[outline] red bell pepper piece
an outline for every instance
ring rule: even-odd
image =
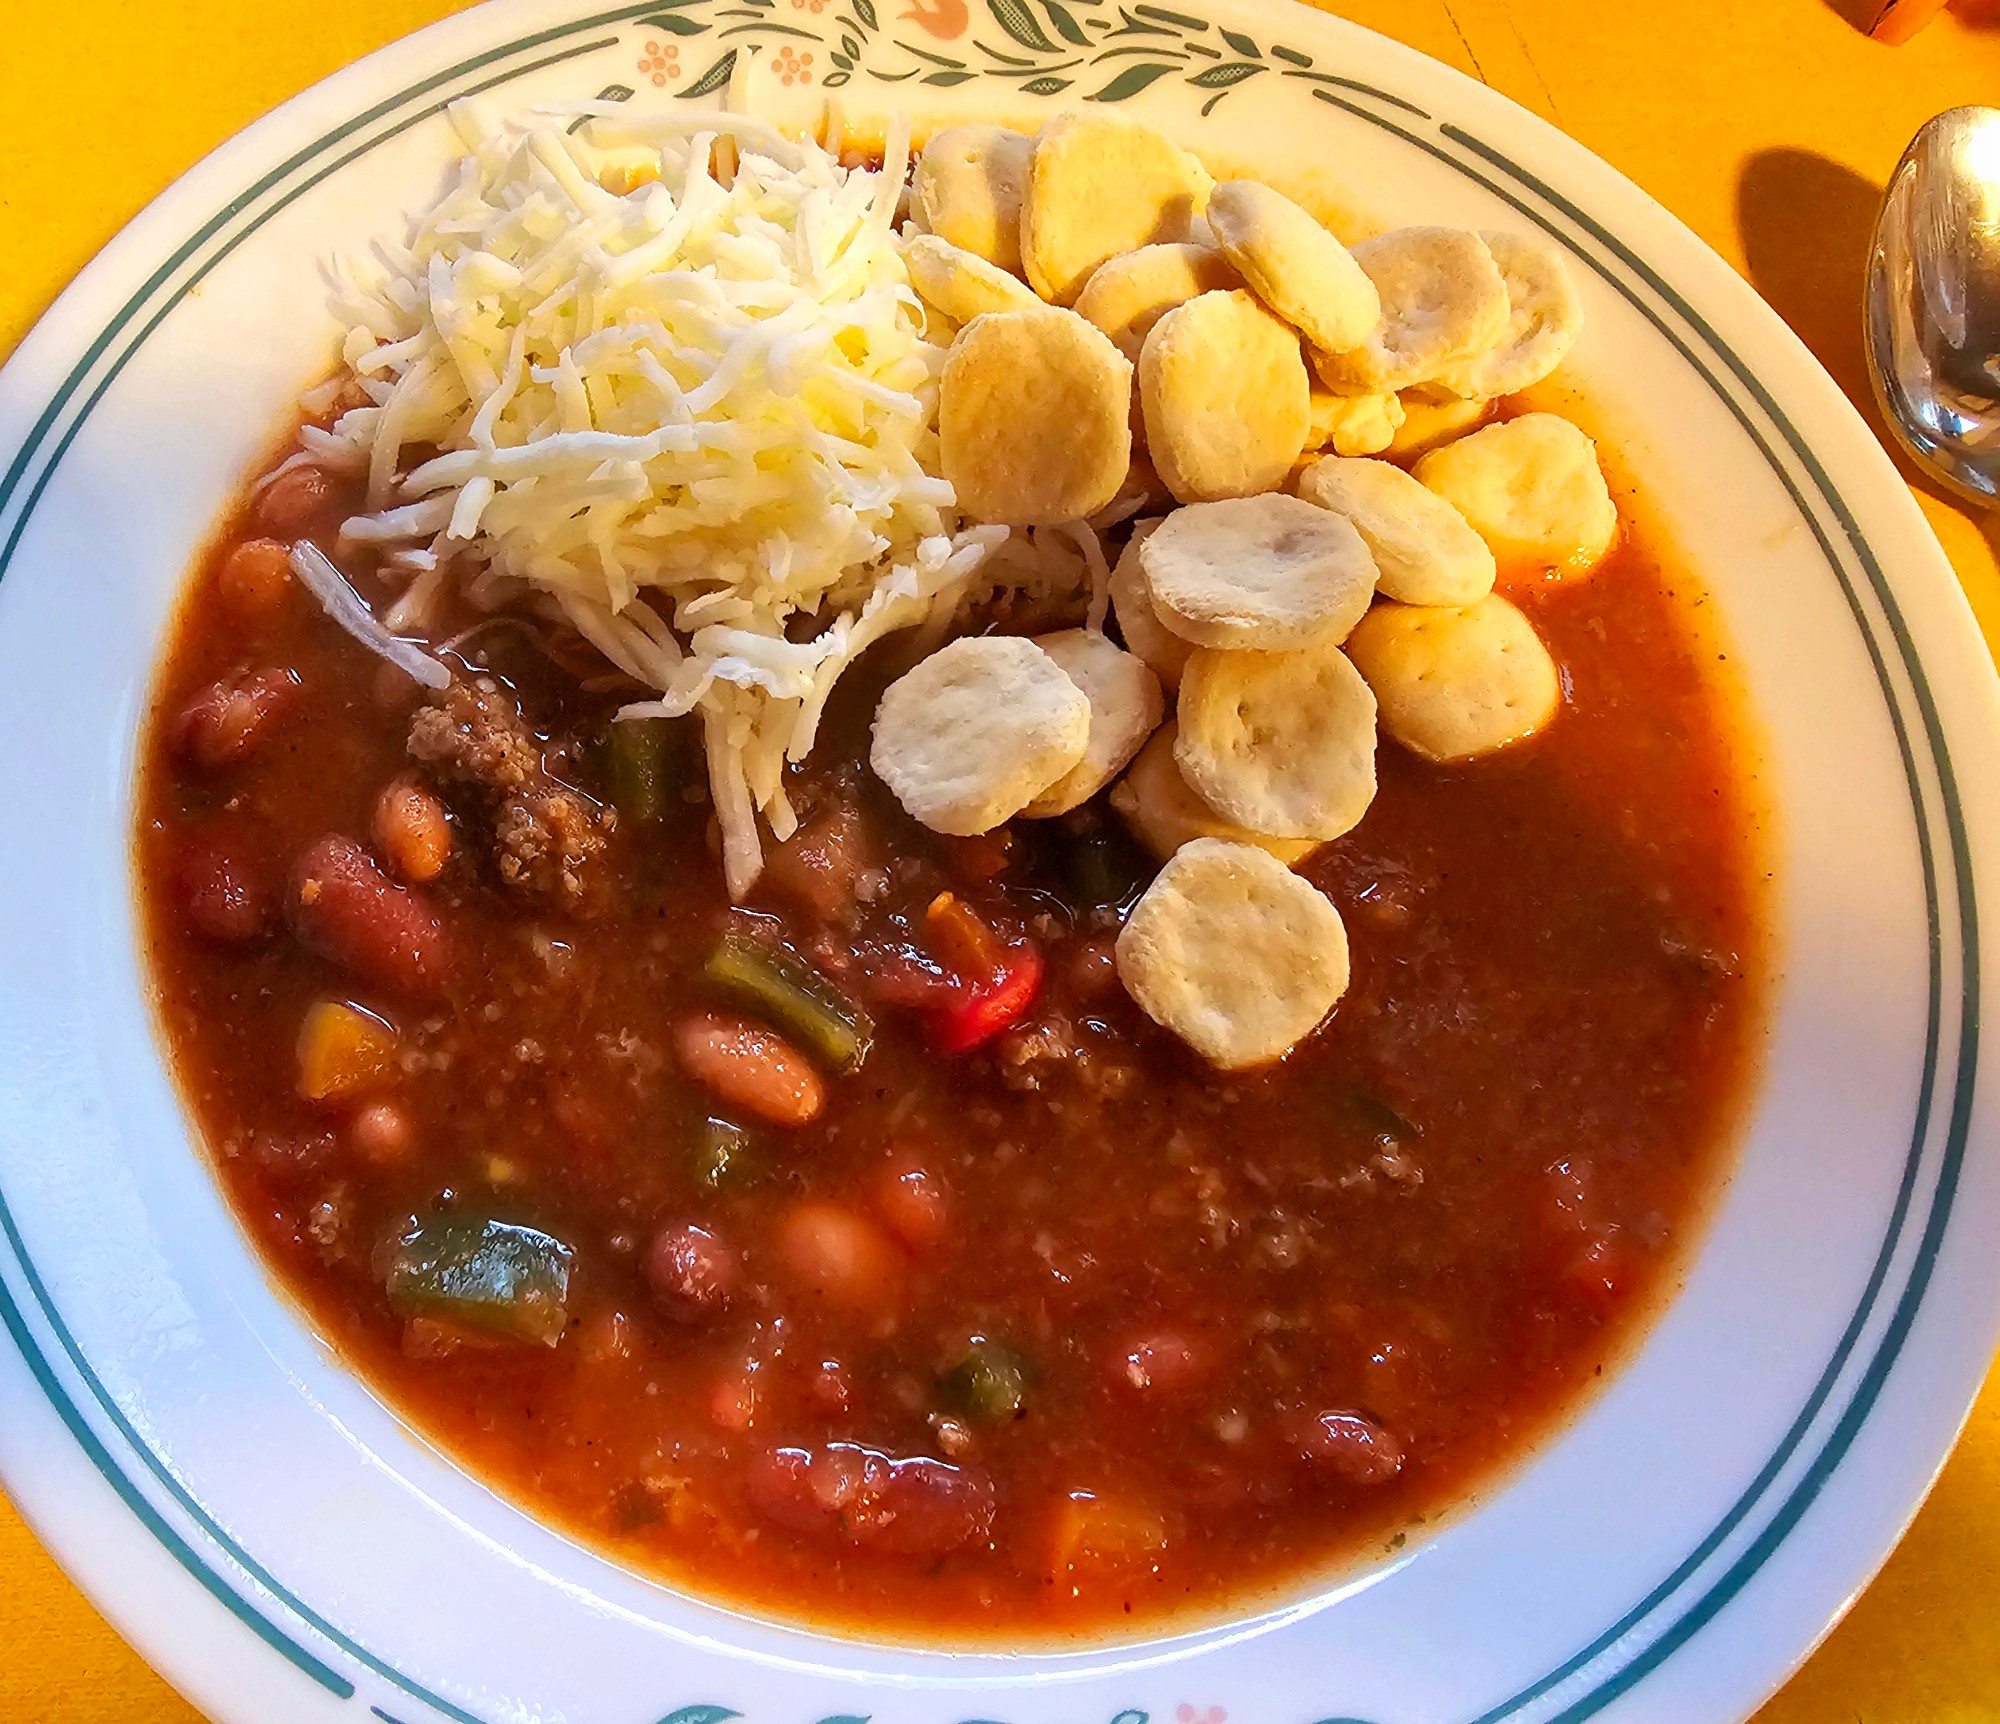
[[[931,903],[926,914],[935,938],[946,948],[948,959],[969,984],[961,998],[933,1012],[933,1042],[942,1052],[957,1053],[974,1049],[1026,1015],[1039,993],[1045,969],[1039,950],[1031,944],[1008,947],[987,923],[952,893],[941,894]]]
[[[961,1001],[938,1010],[934,1018],[933,1042],[942,1052],[961,1053],[977,1047],[1024,1017],[1037,999],[1045,971],[1040,951],[1032,944],[1008,949],[1005,965],[989,980],[973,988]]]

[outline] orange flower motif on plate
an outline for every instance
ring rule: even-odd
[[[968,0],[929,0],[929,3],[912,6],[901,14],[904,20],[915,22],[930,35],[941,40],[951,40],[963,35],[969,22]]]
[[[798,53],[789,44],[780,49],[772,63],[774,73],[784,85],[809,84],[813,81],[812,65],[814,55],[809,51]]]
[[[679,74],[678,45],[670,42],[664,44],[650,39],[644,43],[638,67],[641,74],[649,77],[653,85],[662,87]]]

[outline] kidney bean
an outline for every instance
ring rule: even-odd
[[[775,1032],[728,1014],[704,1012],[683,1017],[674,1028],[675,1047],[682,1069],[721,1098],[771,1124],[798,1127],[816,1118],[825,1105],[825,1090],[821,1078],[803,1054]]]
[[[903,1555],[939,1556],[990,1536],[995,1497],[990,1480],[980,1471],[926,1457],[897,1458],[871,1448],[836,1441],[815,1449],[784,1447],[761,1452],[750,1463],[748,1485],[751,1502],[767,1518],[790,1531]]]
[[[449,970],[449,941],[439,914],[426,898],[391,881],[360,845],[342,835],[328,835],[310,846],[293,865],[285,911],[292,933],[307,949],[375,984],[406,994],[428,994],[440,988]]]
[[[1302,1457],[1355,1485],[1383,1483],[1399,1474],[1404,1462],[1404,1450],[1396,1438],[1380,1425],[1355,1411],[1323,1411],[1298,1423],[1294,1437]]]
[[[300,681],[288,670],[267,668],[240,672],[207,685],[190,698],[175,719],[170,739],[176,752],[196,766],[211,772],[245,759],[296,707],[300,692]]]
[[[207,838],[194,838],[184,847],[178,859],[177,876],[187,921],[208,938],[227,944],[243,944],[259,938],[269,925],[272,893],[260,870],[247,858]]]
[[[273,533],[294,536],[306,530],[327,506],[334,494],[334,484],[320,468],[300,465],[274,479],[257,497],[256,511],[259,522]]]
[[[656,1302],[668,1315],[684,1323],[696,1323],[727,1308],[741,1278],[738,1256],[716,1235],[692,1223],[677,1222],[664,1225],[655,1236],[646,1258],[646,1277]]]

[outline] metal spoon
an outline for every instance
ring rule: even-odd
[[[1884,415],[1909,452],[1962,497],[1988,507],[2000,507],[2000,110],[1970,105],[1945,112],[1924,125],[1904,154],[1889,183],[1875,229],[1866,285],[1867,346],[1871,376]]]

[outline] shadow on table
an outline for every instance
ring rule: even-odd
[[[1747,275],[1752,285],[1809,347],[1894,457],[1907,482],[1970,516],[1971,512],[1896,447],[1873,395],[1866,364],[1862,304],[1866,265],[1882,188],[1846,166],[1812,152],[1781,148],[1757,152],[1745,165],[1737,189],[1737,219]],[[1989,511],[1977,519],[1988,542],[2000,558],[2000,515]],[[1873,0],[1852,0],[1859,7]]]
[[[1875,419],[1863,348],[1861,303],[1865,268],[1881,189],[1851,169],[1815,153],[1781,147],[1756,153],[1745,164],[1737,189],[1737,219],[1748,275],[1753,285],[1811,349],[1863,413]]]
[[[1949,9],[1959,23],[1969,28],[1987,30],[2000,29],[2000,0],[1956,0]],[[1825,5],[1859,32],[1866,33],[1882,10],[1884,0],[1824,0]]]

